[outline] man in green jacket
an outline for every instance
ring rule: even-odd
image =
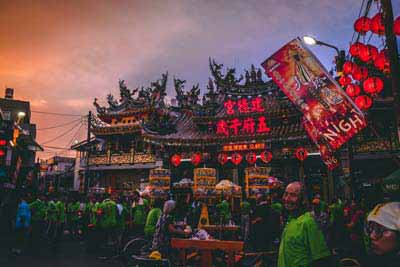
[[[136,234],[142,235],[144,232],[144,226],[146,222],[146,219],[149,205],[147,200],[141,197],[139,192],[138,191],[134,191],[133,197],[133,201],[131,207],[132,211],[133,227],[133,232]]]
[[[32,241],[34,245],[33,248],[38,248],[36,245],[40,243],[41,239],[45,230],[46,224],[45,219],[46,221],[46,207],[45,196],[41,195],[43,196],[38,197],[32,202],[29,205],[32,215],[31,219],[32,221]]]
[[[150,240],[152,240],[154,234],[156,229],[156,225],[162,213],[163,201],[161,198],[155,198],[153,207],[150,211],[147,216],[146,223],[144,227],[144,232],[146,237]]]

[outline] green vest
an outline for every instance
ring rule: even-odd
[[[116,220],[116,203],[113,201],[109,199],[105,199],[100,205],[100,207],[103,211],[103,216],[101,220],[100,225],[103,228],[107,228],[107,229],[115,227],[117,223]]]
[[[156,227],[156,225],[160,216],[161,216],[162,212],[160,208],[154,208],[152,209],[151,209],[147,216],[146,223],[144,228],[144,232],[146,236],[151,236],[155,233]]]
[[[148,205],[148,201],[145,199],[140,198],[139,203],[135,203],[135,206],[132,206],[132,209],[133,223],[137,225],[145,225],[147,216],[146,212]]]
[[[29,204],[29,206],[31,210],[32,216],[32,220],[35,221],[40,221],[45,220],[46,216],[46,204],[42,201],[40,199],[36,199],[36,200]]]

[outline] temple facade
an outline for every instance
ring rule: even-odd
[[[173,77],[173,82],[176,96],[170,105],[165,101],[168,72],[147,87],[128,89],[124,81],[119,82],[120,95],[117,99],[111,94],[107,96],[107,105],[102,107],[95,98],[94,103],[96,112],[91,121],[91,142],[84,141],[71,147],[77,150],[80,158],[80,180],[87,172],[91,187],[110,187],[117,190],[143,188],[147,183],[150,169],[161,167],[171,169],[172,182],[187,178],[193,178],[193,169],[200,167],[216,168],[218,179],[228,179],[240,185],[244,184],[244,170],[251,166],[271,167],[271,174],[284,181],[302,178],[312,186],[314,191],[327,191],[328,186],[339,188],[351,183],[374,183],[378,178],[367,168],[385,168],[381,176],[395,168],[392,159],[399,151],[398,137],[393,122],[392,98],[386,97],[378,100],[368,114],[370,126],[337,153],[343,165],[332,173],[328,171],[320,158],[318,150],[307,135],[302,125],[302,115],[279,89],[273,81],[264,81],[261,70],[252,66],[241,75],[237,75],[234,68],[227,68],[211,59],[209,63],[211,75],[205,93],[201,96],[199,84],[185,89],[186,81]],[[306,157],[301,161],[296,153],[306,151]]]

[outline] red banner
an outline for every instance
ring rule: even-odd
[[[332,162],[333,152],[346,142],[366,126],[366,121],[363,114],[325,69],[315,56],[307,49],[303,45],[300,39],[294,39],[279,50],[264,62],[262,64],[265,71],[288,97],[299,109],[303,113],[305,120],[305,127],[311,138],[319,148],[324,161],[330,169],[338,164]]]

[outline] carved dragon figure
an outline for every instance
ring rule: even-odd
[[[106,112],[106,108],[99,105],[97,102],[97,100],[99,99],[95,98],[93,104],[96,108],[96,109],[99,114],[104,114]]]

